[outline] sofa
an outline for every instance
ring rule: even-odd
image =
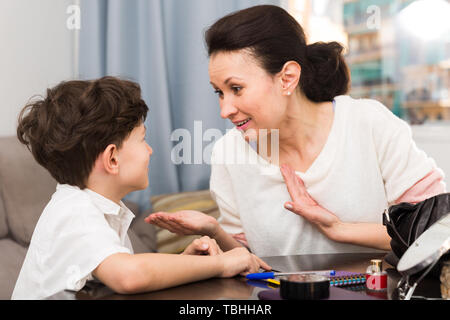
[[[0,300],[10,299],[30,242],[36,224],[44,208],[56,189],[56,182],[47,171],[36,162],[26,147],[21,144],[15,136],[10,137],[0,137],[0,282]],[[200,236],[181,236],[145,223],[143,219],[153,212],[161,211],[172,212],[180,210],[198,210],[217,218],[219,214],[218,209],[208,190],[195,191],[151,196],[152,209],[140,211],[137,204],[124,200],[125,204],[136,216],[131,225],[128,233],[135,253],[157,252],[166,253],[181,253],[187,245]]]

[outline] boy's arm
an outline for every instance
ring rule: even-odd
[[[183,255],[155,253],[136,254],[118,253],[112,255],[107,258],[93,271],[93,275],[104,284],[116,292],[122,294],[129,294],[157,290],[191,282],[218,276],[222,271],[218,256],[205,256]]]
[[[218,255],[213,256],[183,255],[156,253],[133,254],[120,253],[114,254],[105,259],[93,272],[93,275],[104,284],[116,292],[123,294],[129,294],[153,291],[183,284],[215,277],[230,277],[251,272],[258,272],[259,268],[261,267],[267,270],[272,270],[270,266],[244,248],[240,247]]]

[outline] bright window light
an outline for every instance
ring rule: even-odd
[[[450,32],[450,5],[447,1],[441,0],[419,0],[412,3],[401,11],[398,16],[400,23],[405,30],[418,37],[423,40],[435,40]]]

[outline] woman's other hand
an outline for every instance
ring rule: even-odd
[[[168,230],[171,232],[181,235],[200,235],[212,237],[213,239],[219,228],[219,225],[216,219],[201,212],[192,210],[183,210],[172,213],[164,212],[158,212],[150,214],[144,221],[147,223],[155,225]]]
[[[230,234],[234,239],[238,241],[246,247],[249,248],[248,242],[246,238],[245,233],[239,233],[237,234]]]
[[[288,210],[304,218],[318,227],[320,231],[330,238],[333,238],[338,228],[341,223],[337,216],[321,206],[309,195],[301,178],[296,174],[294,170],[287,165],[281,165],[281,172],[287,186],[287,188],[292,200],[285,203],[284,207]]]

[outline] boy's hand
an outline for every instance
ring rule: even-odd
[[[162,212],[151,213],[144,221],[147,223],[156,225],[169,231],[181,235],[202,235],[214,238],[214,236],[217,232],[219,225],[216,219],[201,212],[192,210],[182,210],[174,213]]]
[[[222,251],[215,240],[208,237],[209,236],[205,236],[203,237],[195,240],[186,248],[182,254],[185,255],[208,255],[212,256],[221,254],[223,253]]]
[[[258,272],[260,268],[262,268],[268,271],[273,270],[270,266],[258,257],[256,255],[252,254],[246,249],[241,247],[242,248],[235,248],[224,253],[220,255],[222,265],[223,269],[219,277],[225,278],[228,277],[232,277],[238,274],[244,276],[250,273],[254,273]]]

